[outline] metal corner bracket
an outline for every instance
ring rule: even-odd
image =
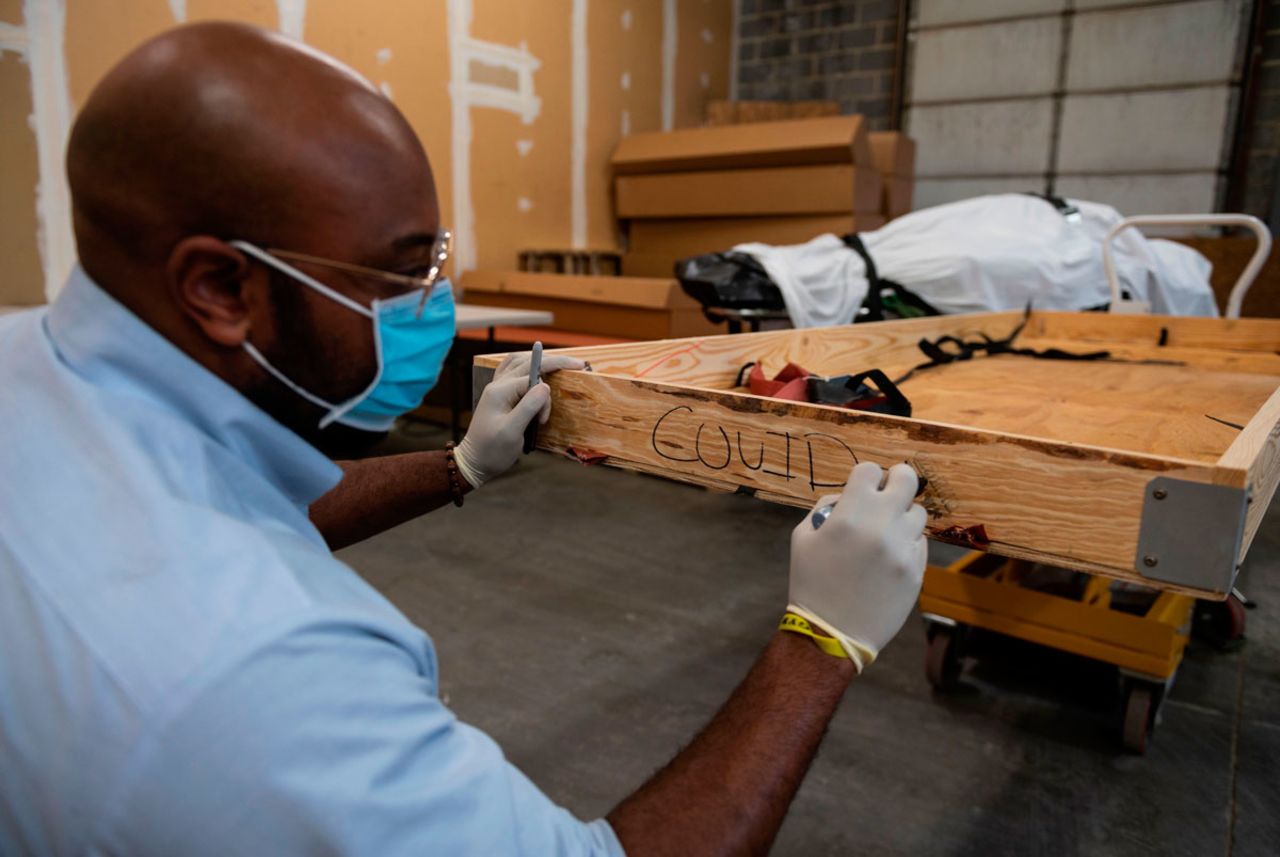
[[[1150,479],[1145,490],[1134,569],[1142,576],[1151,580],[1226,594],[1230,592],[1238,570],[1237,564],[1243,540],[1249,492],[1242,488],[1202,483],[1162,476]]]

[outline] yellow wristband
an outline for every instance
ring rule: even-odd
[[[795,633],[810,637],[821,651],[832,656],[849,659],[849,655],[842,644],[837,639],[818,633],[806,619],[792,612],[786,612],[783,616],[778,626],[779,630]]]

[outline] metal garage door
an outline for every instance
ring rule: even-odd
[[[1158,0],[1151,2],[1104,0],[915,0],[912,25],[906,122],[918,145],[916,208],[992,192],[1038,190],[1110,203],[1126,214],[1211,211],[1220,206],[1236,107],[1249,6],[1242,0]]]

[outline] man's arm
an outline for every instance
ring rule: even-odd
[[[808,638],[779,631],[729,700],[699,736],[665,768],[609,814],[608,819],[629,855],[681,854],[720,855],[765,853],[769,849],[834,713],[855,672],[852,662],[823,653]]]
[[[913,502],[918,478],[908,465],[896,465],[886,474],[875,464],[856,465],[842,496],[820,500],[819,506],[839,500],[819,530],[807,514],[792,534],[789,610],[829,637],[829,654],[806,636],[779,631],[734,694],[699,736],[643,787],[613,810],[608,819],[628,855],[720,855],[763,854],[768,850],[842,696],[854,674],[867,666],[901,627],[918,596],[926,560],[925,511]]]
[[[445,451],[426,451],[359,460],[338,462],[344,473],[341,483],[310,506],[310,518],[325,539],[331,550],[337,550],[365,539],[452,502]],[[463,491],[468,494],[473,487],[463,479]]]
[[[345,473],[341,483],[310,506],[310,518],[333,551],[348,546],[445,505],[452,500],[445,451],[431,451],[338,463]],[[529,354],[508,355],[478,401],[466,436],[454,453],[462,477],[464,494],[481,486],[513,466],[521,454],[525,427],[535,418],[544,424],[550,417],[550,390],[544,383],[528,390]],[[584,362],[564,355],[549,355],[542,363],[543,375],[564,369],[582,369]]]

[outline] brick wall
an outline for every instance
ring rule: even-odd
[[[1276,191],[1277,171],[1280,166],[1280,0],[1262,0],[1266,5],[1263,22],[1262,56],[1256,81],[1258,89],[1253,125],[1248,138],[1249,144],[1245,171],[1246,181],[1243,193],[1243,207],[1245,211],[1270,221],[1273,232],[1280,223],[1280,213],[1273,204]]]
[[[872,129],[892,128],[891,105],[895,71],[899,0],[740,0],[738,97],[743,100],[837,100],[845,113],[861,113],[869,118]]]

